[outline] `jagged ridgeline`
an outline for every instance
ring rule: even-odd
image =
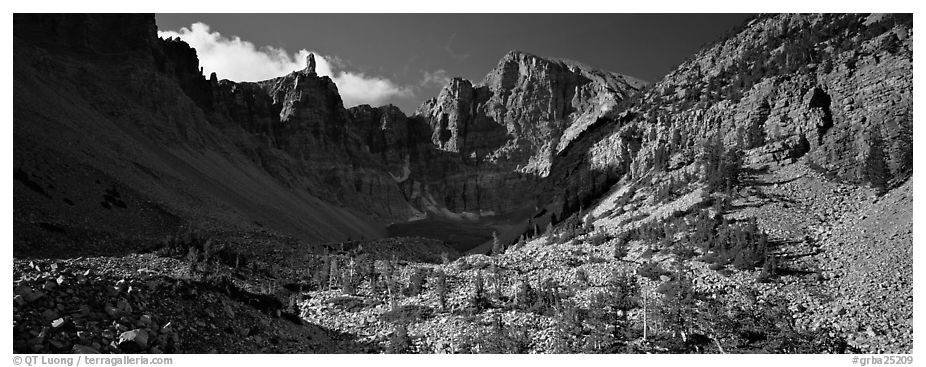
[[[575,62],[511,51],[479,82],[456,78],[409,116],[394,106],[344,106],[336,83],[315,71],[313,55],[302,69],[266,81],[236,82],[204,74],[194,49],[180,39],[159,39],[154,15],[16,14],[14,18],[14,349],[18,352],[147,352],[692,353],[897,353],[912,349],[912,15],[873,14],[785,14],[756,16],[706,47],[652,84]]]
[[[617,181],[638,179],[652,170],[673,170],[694,163],[707,139],[743,149],[748,163],[786,163],[802,159],[839,179],[888,187],[909,177],[912,167],[912,16],[899,15],[760,15],[700,52],[654,84],[569,61],[511,51],[478,83],[456,78],[409,116],[393,106],[344,106],[335,84],[309,67],[265,82],[235,82],[203,74],[195,50],[179,39],[158,39],[153,15],[16,15],[14,24],[15,166],[17,220],[22,222],[21,241],[28,241],[29,233],[54,234],[160,236],[187,222],[215,229],[268,230],[313,241],[373,238],[399,234],[435,236],[464,251],[488,242],[497,229],[505,242],[590,206]],[[119,192],[122,206],[112,206],[105,190]]]
[[[127,228],[129,222],[150,224],[150,232],[168,231],[161,223],[169,219],[174,227],[189,220],[202,227],[271,230],[313,241],[383,237],[388,234],[437,234],[466,232],[450,242],[463,250],[490,240],[493,225],[515,225],[538,210],[538,185],[548,173],[553,157],[585,128],[643,85],[641,81],[566,61],[550,60],[515,51],[505,56],[481,85],[455,78],[436,98],[425,103],[411,118],[393,106],[372,107],[364,105],[345,108],[333,80],[308,68],[261,82],[235,82],[203,74],[195,50],[179,39],[158,39],[153,15],[17,15],[16,20],[16,108],[16,165],[25,181],[47,186],[66,179],[70,184],[49,197],[23,190],[21,209],[61,228],[143,234]],[[98,185],[115,185],[131,199],[120,216],[98,203],[71,200],[81,192],[93,192]],[[69,99],[52,98],[58,89],[75,96]],[[94,220],[80,224],[74,217],[88,213]],[[44,156],[57,158],[46,166]]]

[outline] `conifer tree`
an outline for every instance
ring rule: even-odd
[[[528,309],[532,307],[536,302],[536,296],[535,292],[528,281],[521,281],[518,286],[516,295],[515,296],[515,303],[523,309]]]
[[[383,279],[385,283],[388,296],[390,301],[390,305],[393,310],[397,309],[398,305],[397,301],[398,294],[397,283],[395,277],[395,267],[391,261],[387,260],[385,264],[383,275]]]
[[[329,274],[328,279],[328,289],[330,289],[334,286],[339,284],[340,270],[338,266],[338,260],[336,256],[332,256],[330,260]]]
[[[427,274],[425,268],[417,268],[411,275],[409,280],[409,284],[406,290],[406,294],[409,296],[416,296],[420,294],[423,290],[427,278]]]
[[[614,259],[622,259],[627,256],[628,250],[623,238],[619,237],[614,241],[613,254]]]
[[[411,341],[408,335],[407,327],[403,319],[400,323],[396,323],[394,331],[390,337],[387,349],[387,353],[394,354],[410,353],[411,345]]]
[[[679,259],[675,262],[676,268],[675,279],[662,285],[657,291],[664,294],[662,305],[660,312],[664,323],[672,334],[684,341],[690,333],[690,327],[696,307],[696,300],[698,296],[692,285],[690,278],[690,269]]]
[[[479,312],[489,307],[489,302],[485,292],[485,280],[482,271],[478,271],[476,276],[473,280],[474,291],[470,298],[470,308],[474,310],[475,312]]]
[[[859,175],[863,180],[867,180],[874,187],[882,190],[886,188],[889,174],[886,165],[883,142],[879,129],[875,127],[869,129],[867,133],[868,147],[862,166],[863,172]]]
[[[445,272],[441,269],[436,270],[435,283],[435,293],[437,297],[441,312],[446,312],[447,306],[447,295],[448,289]]]
[[[498,233],[499,232],[495,231],[493,233],[493,240],[492,255],[494,256],[498,256],[505,252],[504,251],[504,246],[499,238]]]
[[[316,260],[319,260],[319,265],[316,269],[313,279],[319,289],[324,289],[327,285],[329,280],[330,272],[330,259],[328,255],[324,255]]]
[[[492,274],[493,289],[494,297],[497,299],[501,298],[502,294],[501,286],[502,284],[502,273],[500,267],[493,263],[490,266],[490,271]]]

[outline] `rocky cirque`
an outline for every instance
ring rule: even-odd
[[[333,80],[317,74],[308,59],[305,69],[262,82],[234,82],[221,79],[221,75],[203,75],[195,50],[179,39],[157,39],[153,16],[139,15],[127,23],[108,15],[52,16],[16,16],[17,56],[17,120],[41,120],[41,124],[18,123],[16,141],[57,142],[69,139],[88,146],[81,154],[59,154],[61,144],[52,144],[43,154],[74,158],[60,164],[94,169],[92,182],[116,182],[182,222],[201,222],[200,226],[273,231],[311,241],[383,237],[389,225],[427,217],[486,226],[509,225],[526,219],[539,205],[535,188],[549,169],[552,155],[617,103],[642,88],[643,83],[632,78],[598,70],[573,62],[547,59],[516,51],[505,55],[480,86],[456,78],[437,98],[427,102],[411,117],[392,106],[344,106]],[[49,214],[68,203],[26,193],[27,184],[16,186],[31,203],[18,206],[40,232],[39,222],[96,233],[109,231]],[[40,164],[30,161],[44,145],[33,148],[20,145],[15,166],[25,173],[19,182],[63,187],[56,177],[36,178]],[[104,140],[83,140],[57,125],[100,131],[112,141],[134,142],[112,151]],[[66,122],[64,116],[43,119],[40,104],[61,104],[58,110],[85,117]],[[127,39],[109,43],[107,29],[130,26]],[[51,98],[62,87],[79,91],[80,100]],[[126,63],[114,54],[131,55]],[[126,89],[120,96],[108,92]],[[196,182],[183,188],[179,182]],[[114,130],[109,124],[128,127]],[[118,157],[132,156],[128,163]],[[136,212],[134,205],[123,211]],[[116,76],[111,70],[125,70]]]
[[[415,352],[475,352],[495,350],[497,341],[518,352],[594,350],[600,352],[735,351],[909,353],[912,346],[912,16],[901,14],[782,14],[757,16],[702,50],[653,85],[574,62],[510,51],[480,84],[457,78],[409,117],[394,106],[344,106],[333,80],[316,74],[311,57],[303,70],[261,82],[234,82],[202,74],[195,50],[179,39],[157,39],[153,15],[14,15],[14,349],[19,352],[385,351],[393,347],[402,324]],[[752,222],[762,235],[762,262],[781,260],[780,268],[712,263],[707,249],[681,248],[706,231],[748,241],[728,228]],[[600,295],[628,294],[611,283],[615,275],[641,289],[637,306],[611,314],[624,325],[603,343],[604,327],[587,315],[599,312]],[[673,294],[684,285],[680,278],[692,279],[690,307],[704,312],[672,319]],[[163,242],[164,238],[192,225],[207,232],[208,241]],[[666,310],[649,340],[641,337],[651,306]],[[479,279],[495,281],[490,299],[471,302]],[[441,307],[434,277],[442,271],[450,288],[446,307]],[[381,237],[425,233],[440,240]],[[374,274],[356,284],[342,283],[360,273]],[[454,260],[458,250],[488,252]],[[718,189],[712,180],[735,171]],[[500,231],[498,245],[489,240],[494,229]],[[189,296],[167,302],[165,293]],[[725,170],[711,170],[715,158]],[[659,274],[657,265],[677,271]]]

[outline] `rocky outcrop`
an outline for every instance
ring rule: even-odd
[[[757,149],[756,160],[768,162],[810,154],[809,159],[844,178],[857,181],[870,181],[860,169],[864,164],[865,150],[877,143],[876,135],[889,136],[891,146],[875,147],[884,152],[889,172],[886,178],[903,179],[911,168],[912,159],[904,154],[913,146],[903,138],[910,135],[912,121],[909,117],[912,98],[912,47],[909,28],[900,17],[891,18],[863,15],[826,16],[822,15],[785,15],[756,20],[736,37],[705,51],[694,62],[684,65],[662,84],[663,91],[681,84],[681,78],[698,70],[710,70],[709,75],[725,80],[731,78],[732,89],[729,96],[708,106],[683,109],[668,121],[673,127],[686,130],[698,139],[710,132],[702,121],[719,121],[725,141],[749,149]],[[743,70],[746,63],[761,64],[766,73],[748,77]],[[805,35],[789,43],[771,41],[776,35],[797,34]],[[728,50],[745,50],[739,54]]]
[[[320,77],[307,69],[300,72],[294,72],[282,77],[257,83],[272,99],[272,111],[279,111],[279,126],[273,133],[277,146],[293,157],[304,159],[326,153],[335,153],[343,149],[350,139],[349,128],[350,130],[349,118],[334,82],[327,76]]]
[[[213,105],[212,97],[212,91],[217,81],[217,76],[213,72],[208,80],[203,76],[203,68],[199,65],[199,61],[195,50],[186,43],[178,38],[159,39],[160,47],[155,49],[154,53],[158,70],[162,72],[173,76],[187,95],[199,106],[204,106],[208,108]]]
[[[316,63],[314,58],[314,54],[310,53],[307,57],[306,62],[307,67],[306,68],[306,74],[312,76],[318,75],[316,73]]]
[[[349,109],[353,128],[361,138],[362,146],[385,168],[401,190],[408,203],[421,214],[427,213],[441,217],[474,219],[484,215],[502,214],[533,207],[532,192],[524,189],[526,185],[533,185],[535,180],[531,176],[505,170],[492,165],[472,165],[461,159],[459,154],[436,149],[431,142],[432,130],[420,116],[407,117],[394,106],[373,107],[362,105]]]
[[[14,190],[17,253],[93,255],[134,250],[153,240],[160,240],[188,223],[207,230],[264,232],[316,242],[385,236],[385,222],[372,216],[379,208],[364,209],[362,198],[354,199],[355,177],[377,176],[348,165],[333,168],[350,174],[316,175],[284,150],[287,142],[273,136],[281,123],[280,108],[260,85],[219,82],[217,77],[204,78],[193,49],[179,40],[158,40],[153,15],[19,15],[15,16],[14,105],[14,166],[23,173]],[[306,112],[296,102],[292,111],[294,115]],[[338,195],[327,187],[350,187]],[[332,176],[349,179],[319,184]],[[379,173],[382,182],[393,182],[387,174]],[[334,133],[326,126],[323,133],[330,135]],[[392,192],[402,198],[397,187]],[[373,189],[378,195],[385,190]]]
[[[553,178],[549,180],[551,201],[571,210],[594,198],[618,179],[636,179],[651,171],[658,160],[667,159],[670,169],[690,163],[699,155],[702,142],[715,137],[721,138],[726,146],[744,148],[751,163],[785,164],[801,158],[842,179],[881,186],[901,182],[910,176],[912,165],[912,19],[903,15],[804,15],[784,14],[757,17],[729,37],[701,51],[654,85],[625,111],[606,116],[611,123],[585,135],[555,163]],[[551,187],[564,188],[558,192]]]
[[[479,85],[456,77],[442,90],[437,98],[426,101],[416,113],[425,118],[432,129],[432,142],[440,149],[461,154],[462,159],[470,163],[490,163],[509,170],[543,176],[548,174],[553,155],[561,151],[581,132],[621,101],[644,85],[641,81],[625,76],[601,71],[570,61],[541,58],[524,52],[513,51],[505,55]]]
[[[400,222],[429,215],[453,219],[470,219],[519,211],[535,207],[534,193],[523,188],[536,186],[537,181],[498,162],[481,162],[451,148],[456,142],[434,145],[433,137],[436,133],[426,118],[419,116],[408,117],[394,106],[373,107],[364,105],[345,109],[335,84],[327,77],[318,76],[312,69],[313,58],[309,56],[306,69],[278,78],[255,83],[211,82],[211,97],[199,99],[211,122],[229,132],[245,130],[236,134],[240,139],[238,143],[257,164],[290,187],[301,187],[328,201],[349,207],[358,208],[385,222]],[[489,130],[480,134],[475,127],[468,127],[466,142],[477,142],[492,136],[496,125],[481,125]],[[191,95],[198,95],[199,91],[194,89]],[[188,61],[179,64],[199,64]]]

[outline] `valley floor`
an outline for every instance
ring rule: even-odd
[[[755,217],[782,261],[777,273],[765,282],[756,281],[761,270],[715,269],[696,257],[679,262],[675,253],[638,238],[626,242],[627,256],[613,256],[619,233],[636,225],[667,222],[654,208],[674,205],[682,212],[699,206],[693,195],[679,195],[658,206],[642,192],[628,202],[635,210],[631,222],[607,208],[597,208],[592,231],[569,238],[556,230],[515,246],[498,256],[472,255],[459,258],[455,251],[431,240],[403,238],[313,247],[261,236],[221,236],[211,240],[188,235],[145,253],[111,257],[86,257],[67,259],[14,259],[14,349],[18,352],[169,352],[378,353],[578,352],[601,353],[698,352],[716,353],[763,352],[827,352],[910,353],[912,349],[912,179],[884,194],[832,181],[801,163],[753,171],[723,216],[731,220]],[[652,263],[667,269],[685,269],[649,277],[639,268]],[[443,272],[446,286],[439,286],[439,274]],[[692,290],[678,290],[688,283]]]

